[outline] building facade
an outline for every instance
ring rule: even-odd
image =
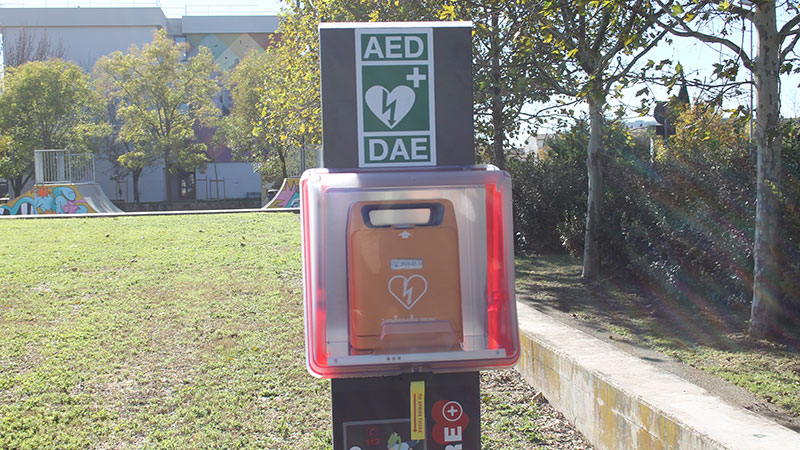
[[[39,43],[43,38],[66,59],[76,63],[90,73],[98,59],[115,51],[126,52],[131,45],[141,46],[152,40],[154,31],[162,29],[177,42],[187,42],[189,47],[188,57],[194,56],[201,46],[209,47],[218,65],[224,70],[230,70],[251,51],[263,51],[272,45],[279,18],[275,15],[231,16],[183,16],[179,18],[168,18],[160,7],[128,8],[0,8],[0,53],[8,61],[10,53],[22,38]],[[167,176],[163,166],[146,169],[139,181],[140,199],[143,203],[166,201],[166,177],[172,185],[173,200],[198,200],[260,198],[261,194],[261,178],[251,163],[234,161],[229,148],[209,146],[208,155],[212,161],[204,170]],[[116,174],[112,162],[98,158],[96,165],[96,181],[113,201],[133,202],[133,184],[130,176],[121,177]],[[224,90],[215,100],[225,114],[230,109],[230,98]],[[198,130],[199,138],[209,143],[214,130]]]

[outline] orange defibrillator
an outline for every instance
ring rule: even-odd
[[[420,201],[365,201],[352,204],[349,211],[347,230],[347,261],[349,308],[349,338],[351,354],[381,354],[461,350],[463,337],[458,231],[453,205],[448,199],[433,199]]]

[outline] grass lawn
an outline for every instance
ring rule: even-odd
[[[777,407],[791,419],[800,417],[800,348],[753,339],[746,335],[746,314],[726,314],[699,299],[696,303],[682,303],[658,294],[644,286],[634,286],[618,279],[607,279],[594,284],[586,284],[580,279],[581,265],[568,256],[539,256],[517,258],[517,285],[524,301],[540,307],[549,308],[568,314],[576,320],[604,328],[627,340],[659,351],[689,365],[714,374],[750,391]]]
[[[0,220],[0,437],[0,449],[134,449],[145,448],[182,449],[192,448],[331,449],[329,382],[312,378],[304,367],[299,218],[293,214],[242,214],[27,220]],[[506,389],[484,389],[484,448],[527,449],[546,444],[549,437],[536,432],[537,405]]]

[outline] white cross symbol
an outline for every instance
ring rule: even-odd
[[[406,80],[412,82],[414,88],[419,88],[419,82],[427,79],[427,75],[419,73],[419,68],[414,66],[412,74],[406,76]]]
[[[454,401],[448,401],[442,408],[442,413],[445,419],[450,422],[455,422],[459,420],[463,415],[463,411],[462,407],[458,402]]]
[[[451,406],[447,411],[448,415],[454,418],[459,411],[459,410],[454,407],[456,406]]]

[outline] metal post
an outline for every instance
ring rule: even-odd
[[[300,150],[301,154],[301,168],[300,173],[302,174],[306,169],[306,150],[303,145]],[[304,138],[303,141],[304,143]]]
[[[42,157],[41,153],[37,152],[35,152],[35,159],[34,163],[35,167],[35,181],[38,185],[39,182],[40,184],[43,177],[42,170]]]

